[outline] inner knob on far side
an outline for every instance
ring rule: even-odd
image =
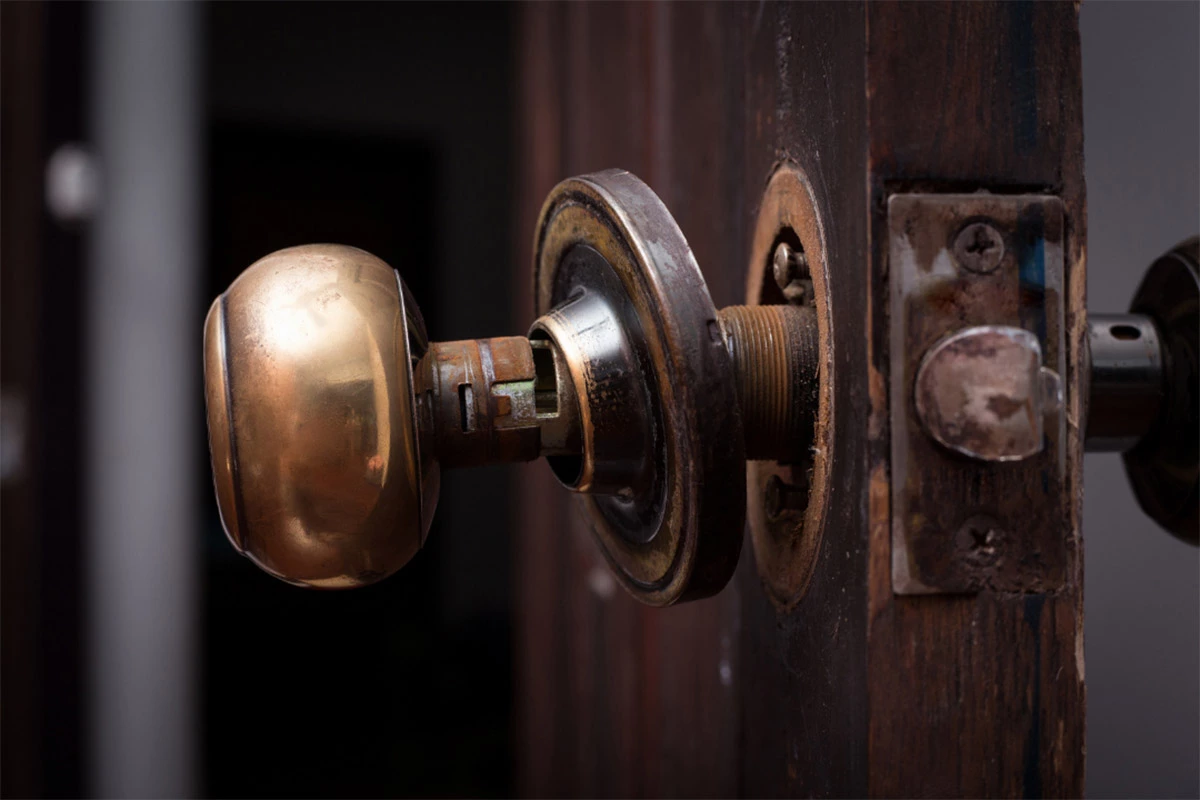
[[[1144,275],[1126,314],[1089,314],[1090,384],[1085,446],[1088,451],[1120,452],[1135,495],[1143,510],[1165,530],[1192,545],[1200,542],[1200,391],[1200,239],[1191,236],[1154,261]]]

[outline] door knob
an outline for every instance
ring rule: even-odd
[[[602,551],[623,585],[644,602],[661,605],[715,593],[729,580],[740,551],[746,503],[743,477],[747,458],[790,459],[805,453],[811,444],[818,365],[814,311],[803,303],[803,259],[783,246],[776,270],[798,301],[788,305],[716,309],[690,249],[667,209],[648,187],[628,172],[608,171],[565,181],[549,193],[536,228],[534,267],[539,316],[525,336],[429,343],[422,317],[398,273],[367,252],[339,245],[310,245],[278,251],[254,263],[213,304],[205,325],[206,400],[214,480],[223,523],[232,544],[268,572],[291,583],[330,588],[370,584],[399,570],[423,544],[437,501],[440,469],[546,458],[559,481],[580,495]]]
[[[1089,314],[1091,377],[1085,447],[1091,451],[1121,452],[1127,474],[1142,509],[1167,531],[1194,544],[1200,541],[1200,367],[1200,246],[1195,236],[1179,244],[1152,264],[1135,293],[1128,314]]]
[[[739,557],[747,505],[743,477],[748,459],[819,468],[812,454],[823,370],[813,283],[801,244],[780,238],[772,247],[772,272],[783,304],[716,309],[688,244],[660,198],[632,174],[616,169],[563,181],[546,199],[535,231],[534,270],[538,317],[525,335],[430,343],[421,314],[398,273],[370,253],[341,245],[310,245],[278,251],[251,265],[213,304],[205,324],[206,402],[215,487],[224,528],[235,547],[268,572],[291,583],[330,588],[366,585],[396,572],[422,547],[437,505],[440,470],[545,458],[560,483],[579,495],[603,555],[622,585],[642,602],[660,605],[711,595],[727,583]],[[1195,238],[1154,262],[1126,315],[1092,315],[1088,449],[1121,450],[1140,503],[1156,521],[1183,539],[1197,540],[1197,263]],[[1058,375],[1040,367],[1040,350],[1020,330],[987,326],[964,331],[929,352],[916,388],[996,376],[965,357],[998,358],[994,340],[1010,342],[1007,395],[1027,397],[1032,411],[1026,428],[1000,431],[987,449],[959,446],[961,399],[988,391],[927,392],[914,398],[923,426],[941,444],[984,462],[1020,459],[1041,449],[1041,415],[1058,414]],[[762,490],[768,520],[806,506],[805,486],[773,481]]]

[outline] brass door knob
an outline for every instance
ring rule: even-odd
[[[777,270],[794,290],[790,305],[716,309],[683,234],[659,199],[638,178],[621,170],[566,180],[550,193],[537,224],[534,267],[539,317],[525,336],[429,344],[420,314],[396,271],[365,251],[338,245],[311,245],[278,251],[253,264],[214,302],[205,327],[206,400],[214,477],[221,516],[231,543],[269,573],[292,583],[333,588],[368,584],[396,572],[423,544],[438,499],[439,469],[546,457],[561,483],[580,494],[601,548],[623,586],[644,602],[661,605],[715,593],[729,580],[740,551],[746,503],[744,475],[746,458],[790,458],[811,445],[818,365],[814,311],[804,303],[802,259],[781,248]]]
[[[275,252],[252,265],[213,303],[205,324],[205,375],[210,447],[218,503],[227,535],[236,548],[268,572],[291,582],[330,587],[364,584],[395,571],[420,548],[437,496],[437,468],[419,456],[411,364],[425,352],[423,325],[395,272],[374,256],[353,248],[334,245],[310,245]]]

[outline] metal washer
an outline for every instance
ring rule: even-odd
[[[536,309],[540,317],[581,292],[595,292],[631,313],[637,321],[621,325],[642,365],[650,417],[655,420],[651,446],[655,477],[632,494],[578,494],[602,552],[623,586],[641,602],[659,606],[713,595],[729,581],[739,557],[745,516],[744,439],[731,362],[708,289],[684,236],[660,199],[638,178],[624,170],[610,170],[565,180],[551,191],[540,214],[533,241]],[[590,248],[612,269],[609,275],[595,260],[581,268],[578,248]],[[585,377],[577,379],[577,391],[582,398],[588,391]]]

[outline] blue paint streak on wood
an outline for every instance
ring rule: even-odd
[[[1020,325],[1036,335],[1045,350],[1047,344],[1045,238],[1045,220],[1043,208],[1040,203],[1032,203],[1023,209],[1018,222],[1014,245],[1014,255],[1018,262],[1019,300]]]

